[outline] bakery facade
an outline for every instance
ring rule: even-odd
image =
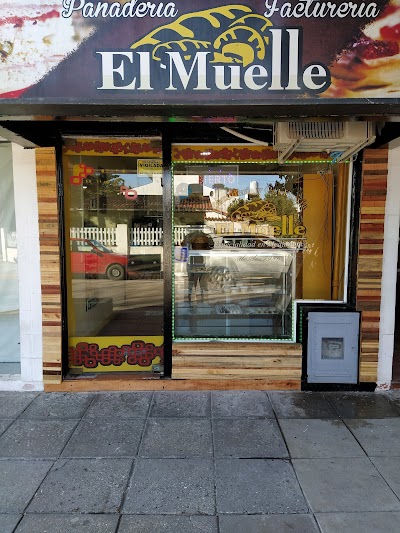
[[[400,189],[396,177],[400,163],[400,68],[400,5],[397,1],[341,2],[250,0],[236,4],[223,0],[208,0],[196,11],[190,2],[89,2],[85,0],[41,1],[21,0],[0,9],[0,161],[3,171],[0,181],[0,389],[43,389],[50,391],[192,389],[314,389],[343,387],[353,390],[389,389],[393,384],[397,261],[400,209]]]

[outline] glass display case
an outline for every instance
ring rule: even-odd
[[[175,295],[174,333],[175,339],[204,339],[211,338],[242,339],[255,338],[262,339],[293,340],[293,305],[295,286],[295,251],[279,249],[242,249],[235,248],[203,250],[186,249],[186,254],[181,252],[179,257],[185,257],[185,261],[175,265]]]

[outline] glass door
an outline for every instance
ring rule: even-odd
[[[282,224],[298,224],[299,214],[297,199],[293,194],[286,196],[287,203],[283,217],[269,193],[279,176],[262,162],[255,162],[250,148],[211,146],[204,147],[175,145],[173,149],[174,163],[174,236],[175,240],[174,263],[174,339],[244,339],[293,340],[293,305],[295,285],[297,238],[293,244],[282,238]],[[222,152],[225,159],[220,162],[214,160]],[[275,237],[280,226],[280,238]],[[226,161],[231,156],[234,163]]]
[[[115,138],[65,138],[63,151],[65,214],[67,243],[66,249],[68,312],[69,371],[73,373],[88,372],[162,372],[163,360],[163,314],[164,310],[163,289],[163,204],[161,139],[155,138],[137,138],[133,139]]]

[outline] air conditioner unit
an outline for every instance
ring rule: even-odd
[[[316,121],[288,121],[286,122],[277,122],[274,126],[274,140],[273,147],[278,153],[278,160],[281,163],[288,159],[293,152],[326,152],[331,155],[332,161],[338,162],[343,161],[351,157],[363,148],[374,142],[375,138],[374,127],[372,123],[366,122]]]

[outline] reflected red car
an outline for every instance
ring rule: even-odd
[[[92,277],[105,276],[112,280],[120,280],[135,276],[137,272],[150,271],[152,272],[161,270],[161,254],[146,254],[124,255],[113,252],[97,241],[92,239],[87,239],[71,238],[71,270],[72,274],[81,274]]]

